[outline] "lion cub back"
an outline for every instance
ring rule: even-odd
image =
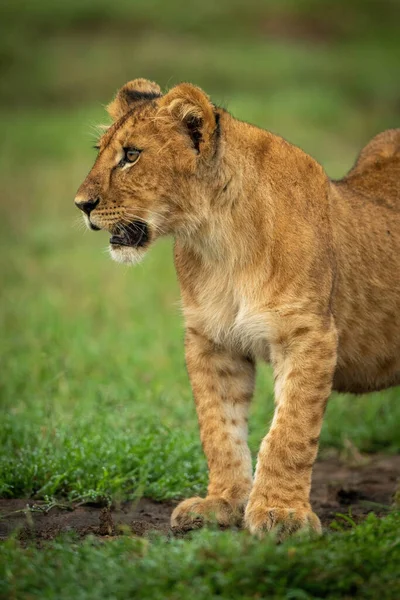
[[[374,137],[362,150],[355,164],[346,177],[339,182],[358,192],[377,199],[384,198],[386,204],[390,204],[392,208],[398,207],[400,211],[400,129],[392,129],[383,132]]]

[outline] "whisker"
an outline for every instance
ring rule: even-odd
[[[146,222],[146,219],[144,219],[135,214],[128,208],[129,209],[126,209],[123,216],[126,218],[127,215],[131,218],[144,222]],[[152,210],[151,212],[151,216],[157,216],[161,218],[161,219],[165,219],[165,213],[163,214]]]
[[[151,226],[160,234],[164,234],[165,232],[162,227],[157,224],[158,223],[151,222]],[[131,214],[129,212],[129,217],[130,219],[134,219],[141,222],[146,223],[146,220],[138,217],[137,215]],[[130,225],[134,225],[130,220],[129,221],[125,215],[120,218],[125,222]]]
[[[154,215],[164,218],[165,214],[152,209],[151,210],[151,214]],[[125,214],[128,213],[132,213],[132,209],[129,207],[123,207],[123,210]],[[144,220],[144,219],[140,217],[135,217],[139,220]]]
[[[139,244],[141,240],[142,240],[145,234],[145,230],[144,229],[139,227],[136,223],[132,222],[129,222],[126,227],[132,231],[141,233],[140,234],[139,241]]]
[[[72,225],[73,227],[82,231],[88,231],[87,227],[82,217],[78,216],[76,217],[75,217],[72,223]]]

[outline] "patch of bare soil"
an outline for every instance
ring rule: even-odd
[[[103,507],[88,505],[66,508],[53,507],[48,511],[46,504],[24,499],[0,499],[0,540],[7,538],[15,529],[19,530],[19,537],[21,541],[35,540],[50,540],[62,533],[75,532],[80,538],[90,534],[98,536],[115,536],[129,530],[134,535],[142,536],[151,531],[157,531],[165,534],[169,533],[169,521],[170,515],[176,503],[168,502],[159,503],[149,499],[143,498],[136,503],[124,503],[119,506]],[[32,510],[25,510],[29,506]]]
[[[320,518],[324,527],[328,527],[338,513],[347,514],[351,513],[353,519],[357,522],[366,517],[371,512],[383,517],[393,506],[395,490],[399,484],[400,472],[400,456],[390,456],[376,455],[363,457],[366,463],[355,466],[349,466],[336,459],[325,460],[316,463],[314,470],[311,497],[313,508]]]
[[[74,532],[80,537],[92,534],[98,536],[112,537],[128,531],[135,535],[142,536],[151,531],[156,531],[166,535],[170,533],[169,519],[172,511],[177,502],[167,502],[159,503],[149,499],[142,498],[138,503],[127,503],[109,508],[89,505],[73,507],[69,510],[56,506],[46,511],[47,506],[42,503],[24,499],[0,499],[0,540],[5,540],[16,528],[21,541],[35,540],[39,543],[52,539],[61,533]],[[314,469],[313,484],[311,497],[314,509],[320,517],[324,527],[328,527],[338,513],[350,514],[355,521],[360,521],[371,511],[382,517],[390,510],[400,472],[400,456],[376,456],[366,458],[366,463],[353,467],[343,464],[337,458],[317,462]],[[34,510],[25,510],[29,506]]]

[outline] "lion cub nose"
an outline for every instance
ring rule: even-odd
[[[100,198],[84,200],[78,196],[75,199],[75,203],[77,207],[81,210],[88,216],[89,216],[92,210],[99,204],[100,200]]]

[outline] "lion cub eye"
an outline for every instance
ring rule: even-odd
[[[124,157],[121,162],[121,163],[125,164],[127,163],[134,164],[139,159],[141,152],[142,151],[136,148],[124,148]]]

